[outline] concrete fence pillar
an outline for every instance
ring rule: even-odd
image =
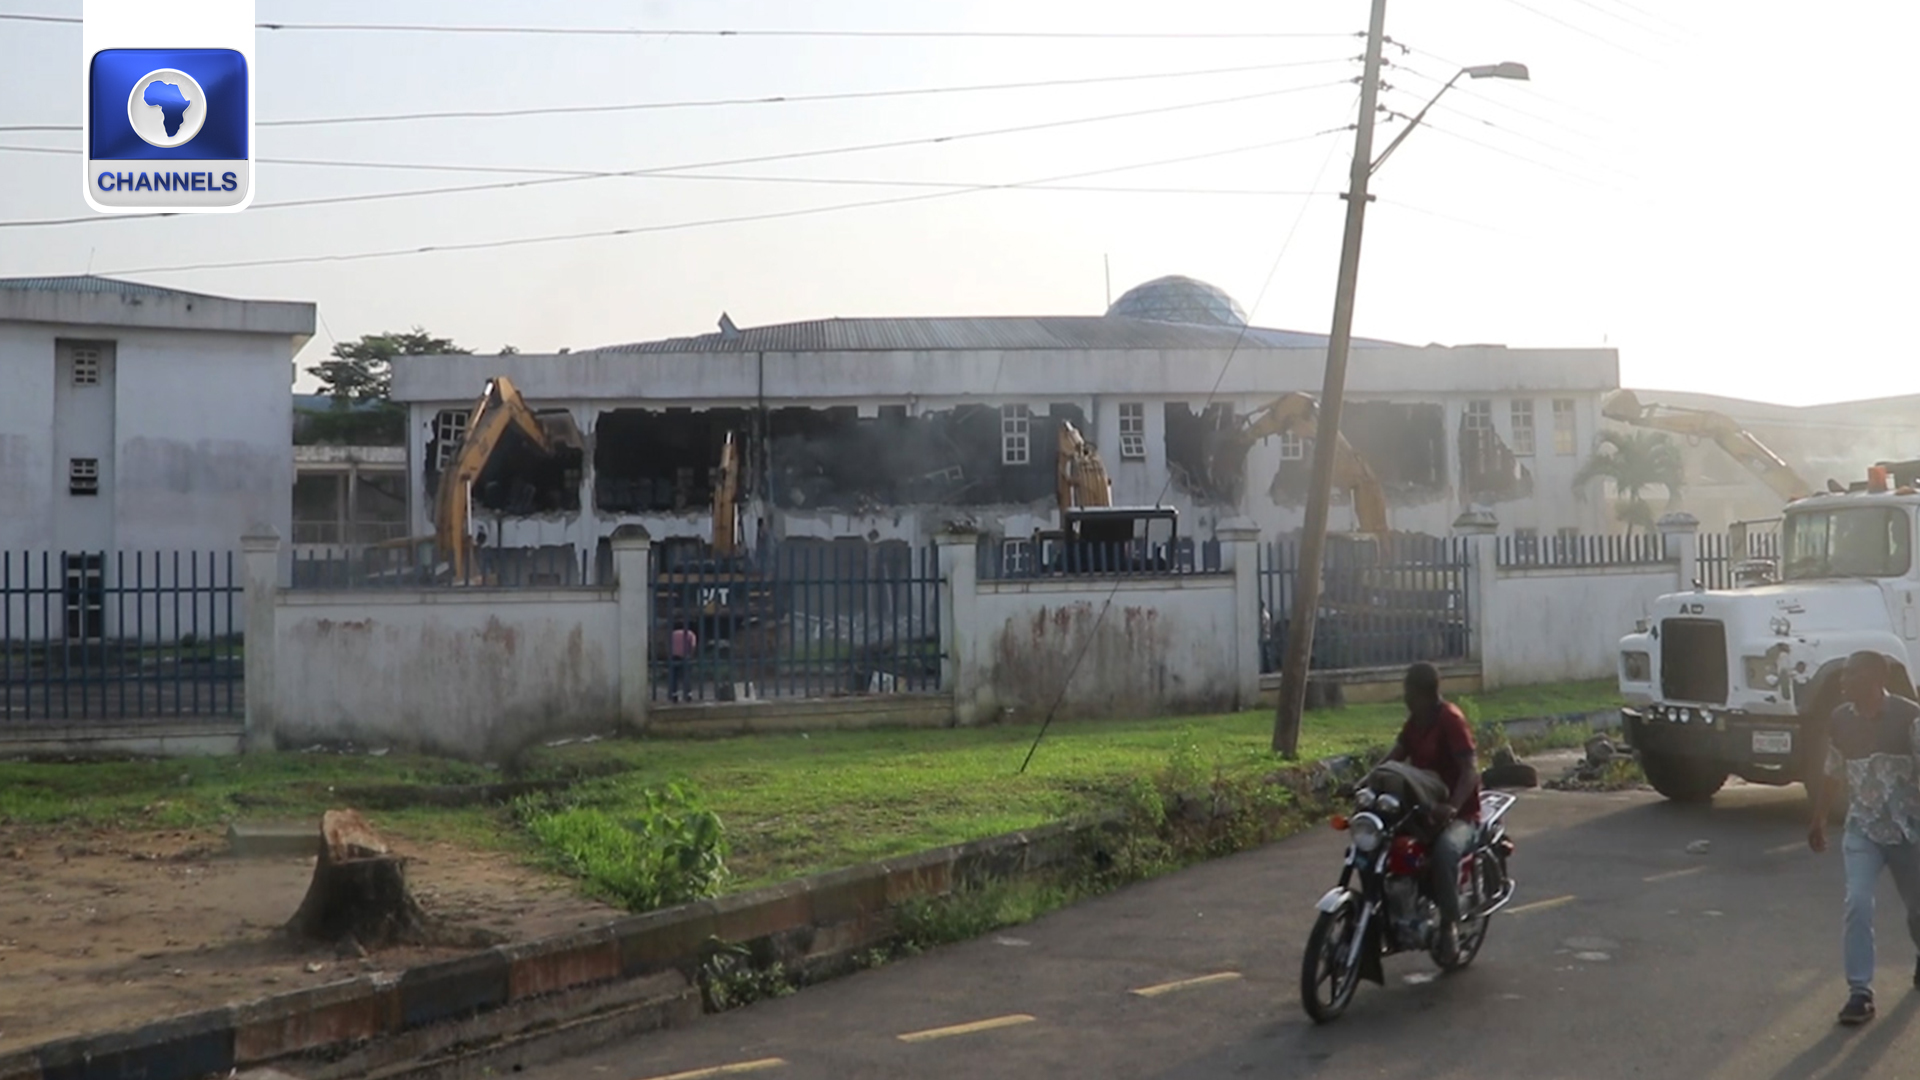
[[[644,731],[648,724],[651,690],[653,603],[650,534],[640,525],[630,524],[617,527],[610,540],[617,601],[619,706],[621,725],[631,731]]]
[[[1692,589],[1701,576],[1699,561],[1699,521],[1694,515],[1684,512],[1670,512],[1659,518],[1655,526],[1662,538],[1665,552],[1677,561],[1678,592]]]
[[[1494,604],[1498,578],[1497,547],[1496,537],[1498,520],[1491,510],[1476,507],[1460,515],[1453,523],[1454,534],[1467,539],[1469,570],[1468,596],[1470,632],[1470,656],[1480,664],[1484,686],[1493,676],[1489,674],[1489,646],[1492,633]]]
[[[970,530],[950,529],[935,536],[940,574],[942,580],[940,600],[941,687],[950,694],[953,702],[953,723],[964,726],[992,718],[979,716],[979,673],[971,659],[977,624],[978,598],[978,533]]]
[[[250,530],[241,540],[243,559],[242,599],[244,614],[243,640],[244,724],[243,751],[262,752],[275,749],[277,690],[275,663],[277,648],[276,620],[280,580],[281,538],[272,526],[263,526]]]
[[[1256,523],[1246,518],[1235,518],[1220,522],[1215,531],[1234,577],[1235,697],[1237,708],[1252,708],[1258,701],[1261,661],[1261,585],[1259,571],[1259,530]]]

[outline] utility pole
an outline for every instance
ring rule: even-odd
[[[1372,162],[1372,145],[1382,58],[1386,0],[1372,0],[1355,145],[1347,201],[1347,212],[1335,303],[1317,419],[1310,490],[1299,548],[1292,613],[1288,626],[1272,744],[1274,750],[1289,759],[1296,758],[1322,583],[1322,572],[1335,456],[1350,343],[1362,235]]]

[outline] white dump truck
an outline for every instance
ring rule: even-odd
[[[1865,482],[1792,501],[1780,519],[1777,561],[1746,569],[1742,585],[1722,590],[1695,589],[1660,597],[1619,647],[1618,674],[1624,726],[1650,784],[1670,800],[1703,802],[1731,777],[1783,786],[1817,776],[1824,724],[1840,702],[1839,671],[1848,655],[1870,649],[1892,661],[1892,692],[1913,696],[1912,672],[1920,668],[1920,570],[1913,553],[1920,502],[1920,462],[1874,466]],[[1729,548],[1729,559],[1745,554],[1743,539]]]

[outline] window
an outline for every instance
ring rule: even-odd
[[[467,429],[469,414],[467,410],[443,410],[435,417],[433,433],[435,443],[434,472],[443,472],[450,464]]]
[[[99,463],[97,458],[72,458],[69,463],[69,491],[71,495],[93,496],[99,493]]]
[[[1467,403],[1463,426],[1466,430],[1483,431],[1491,431],[1493,426],[1492,421],[1492,402],[1488,400],[1472,400]]]
[[[71,351],[72,361],[72,383],[77,386],[90,386],[99,385],[101,377],[101,350],[96,346],[74,346]]]
[[[1574,456],[1577,452],[1577,442],[1575,418],[1575,402],[1571,399],[1560,398],[1552,401],[1554,452],[1560,456]]]
[[[1002,460],[1004,465],[1026,465],[1031,461],[1030,442],[1031,413],[1027,405],[1003,405],[1001,410]]]
[[[1002,546],[1002,572],[1006,575],[1019,575],[1031,572],[1032,566],[1032,541],[1025,539],[1006,539]]]
[[[1533,528],[1516,528],[1513,533],[1515,552],[1522,559],[1529,562],[1538,560],[1540,556],[1540,547],[1538,531]]]
[[[1534,403],[1531,399],[1516,399],[1510,403],[1510,412],[1512,432],[1512,448],[1515,454],[1523,456],[1530,456],[1534,454],[1536,445]]]
[[[1911,563],[1911,540],[1907,516],[1901,509],[1885,507],[1860,507],[1790,514],[1783,525],[1783,577],[1788,580],[1809,580],[1831,578],[1888,578],[1906,575]]]
[[[1120,459],[1127,461],[1144,461],[1146,457],[1146,433],[1145,406],[1141,403],[1122,403],[1119,408]]]
[[[1304,460],[1306,456],[1306,442],[1298,433],[1290,432],[1282,432],[1279,436],[1279,452],[1281,461],[1295,461]]]
[[[104,634],[104,555],[100,553],[67,554],[64,558],[64,578],[63,601],[66,635],[69,640],[99,640]]]

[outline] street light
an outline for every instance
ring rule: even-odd
[[[1383,45],[1386,0],[1372,0],[1360,106],[1346,211],[1347,217],[1318,418],[1319,431],[1338,433],[1351,336],[1359,258],[1369,179],[1459,77],[1528,79],[1526,65],[1511,62],[1463,68],[1450,79],[1377,159],[1372,157],[1372,141]],[[1297,752],[1322,583],[1322,570],[1333,475],[1335,436],[1314,439],[1311,485],[1301,534],[1292,610],[1281,674],[1272,744],[1273,750],[1292,760]]]
[[[1421,109],[1372,164],[1369,169],[1370,174],[1377,171],[1386,160],[1423,120],[1433,106],[1463,75],[1473,79],[1496,78],[1529,81],[1530,77],[1527,65],[1516,62],[1508,61],[1495,64],[1464,67],[1454,74]]]

